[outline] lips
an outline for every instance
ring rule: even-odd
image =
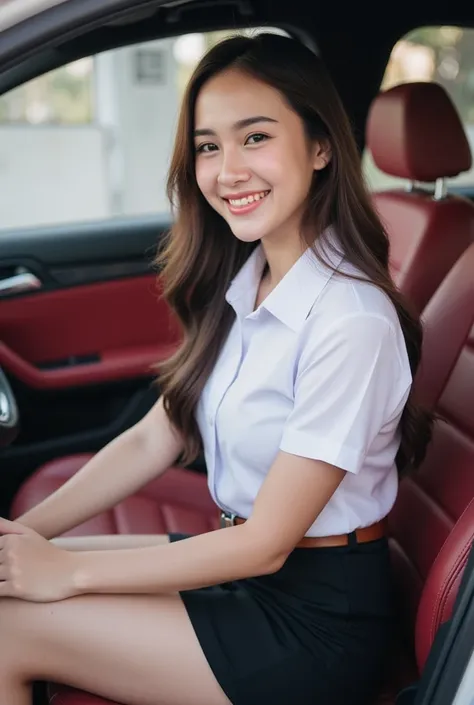
[[[229,210],[233,215],[246,214],[251,212],[260,206],[263,201],[269,194],[271,190],[263,190],[261,191],[249,192],[230,197],[225,197],[223,199],[226,203]]]

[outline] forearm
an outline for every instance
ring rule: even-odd
[[[169,542],[169,537],[166,535],[153,535],[115,535],[72,537],[57,538],[50,540],[54,545],[64,550],[73,552],[82,551],[99,551],[120,550],[161,545]]]
[[[35,507],[15,520],[33,529],[47,539],[56,537],[114,506],[162,473],[176,461],[183,449],[183,439],[169,421],[164,409],[163,398],[161,397],[143,419],[110,443],[97,454],[62,487]]]
[[[76,556],[74,577],[74,594],[93,593],[161,593],[200,588],[233,580],[275,572],[282,564],[281,557],[273,554],[271,548],[264,545],[244,524],[207,533],[165,545],[125,550],[81,553]]]
[[[135,480],[140,474],[133,472],[140,460],[141,442],[140,436],[131,429],[110,443],[96,455],[66,483],[50,496],[18,518],[18,522],[33,529],[46,538],[50,539],[65,532],[113,506],[129,493],[134,492]]]
[[[36,506],[15,520],[33,529],[47,539],[56,537],[109,509],[162,473],[175,461],[180,451],[180,445],[163,444],[162,452],[150,450],[140,434],[131,428],[109,444],[96,455],[63,486]]]

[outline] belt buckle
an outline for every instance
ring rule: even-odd
[[[221,528],[225,528],[230,527],[235,525],[235,521],[236,515],[234,514],[223,511],[221,511],[220,518],[220,524]]]

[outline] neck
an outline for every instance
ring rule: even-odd
[[[278,243],[261,241],[263,250],[264,251],[267,263],[264,270],[264,274],[267,278],[270,285],[273,287],[277,285],[301,256],[307,247],[299,237],[293,241],[279,242]]]

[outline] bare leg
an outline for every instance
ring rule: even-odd
[[[74,551],[114,550],[121,549],[137,548],[155,545],[159,545],[170,542],[167,534],[163,535],[107,535],[95,536],[73,537],[60,537],[52,540],[52,543],[65,550]]]
[[[11,705],[31,705],[30,683],[35,680],[44,680],[67,684],[128,705],[229,705],[229,701],[218,684],[204,656],[180,597],[176,595],[139,596],[105,595],[87,595],[55,603],[39,604],[6,598],[0,599],[0,703]]]

